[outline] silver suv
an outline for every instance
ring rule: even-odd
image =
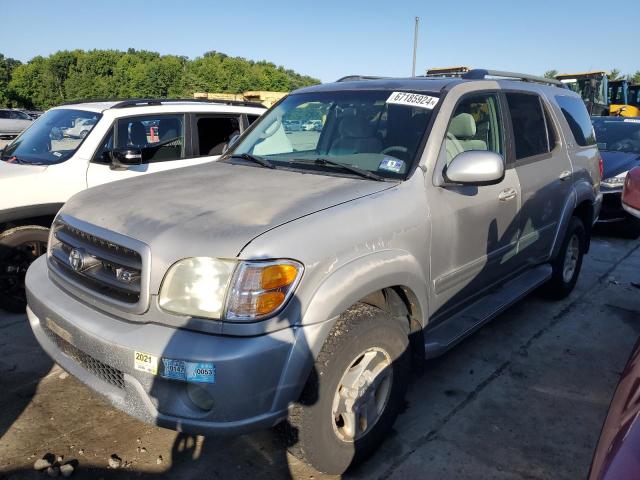
[[[400,411],[412,364],[441,354],[539,286],[558,299],[574,288],[601,203],[599,155],[587,111],[579,96],[547,79],[474,69],[459,78],[355,79],[296,90],[262,116],[218,162],[118,182],[79,193],[64,206],[53,225],[47,256],[36,261],[27,273],[28,316],[36,338],[55,361],[124,411],[149,423],[200,434],[235,434],[280,424],[294,453],[325,473],[339,473],[371,452],[382,441]],[[315,130],[289,129],[292,122],[322,124]]]

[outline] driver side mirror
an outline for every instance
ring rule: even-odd
[[[133,148],[123,148],[121,149],[114,149],[109,152],[111,160],[110,168],[113,170],[126,170],[128,167],[142,164],[142,150]]]
[[[457,155],[443,171],[443,176],[446,182],[451,184],[480,186],[500,183],[504,177],[505,172],[503,159],[501,155],[490,151],[467,151]]]

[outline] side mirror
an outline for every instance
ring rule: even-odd
[[[232,135],[227,143],[224,147],[222,153],[224,154],[225,153],[231,148],[235,145],[240,137],[240,134],[235,133],[237,134]]]
[[[113,170],[124,170],[131,166],[142,164],[142,150],[133,148],[123,148],[119,149],[114,149],[109,152],[111,160],[111,164],[110,168]]]
[[[457,155],[443,171],[443,177],[447,183],[465,185],[490,185],[498,183],[504,178],[504,162],[502,156],[490,151],[467,151]]]

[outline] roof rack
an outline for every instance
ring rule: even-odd
[[[497,77],[509,79],[513,79],[528,82],[538,83],[559,86],[563,86],[563,83],[558,80],[549,78],[525,74],[504,71],[481,69],[473,69],[462,74],[460,78],[474,80],[484,79],[487,77]]]
[[[193,103],[216,104],[236,106],[241,106],[265,108],[263,104],[256,102],[238,100],[204,99],[186,98],[188,99],[132,99],[120,101],[111,107],[115,109],[142,106],[163,105],[175,103]]]
[[[388,78],[388,77],[375,76],[357,75],[350,75],[338,79],[335,83],[344,82],[354,81],[371,80],[376,80]]]

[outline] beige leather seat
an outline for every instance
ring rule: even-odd
[[[448,163],[460,153],[472,150],[487,150],[487,145],[485,141],[474,138],[476,134],[476,124],[472,115],[467,113],[463,113],[456,115],[451,121],[447,133],[446,143],[447,159]]]

